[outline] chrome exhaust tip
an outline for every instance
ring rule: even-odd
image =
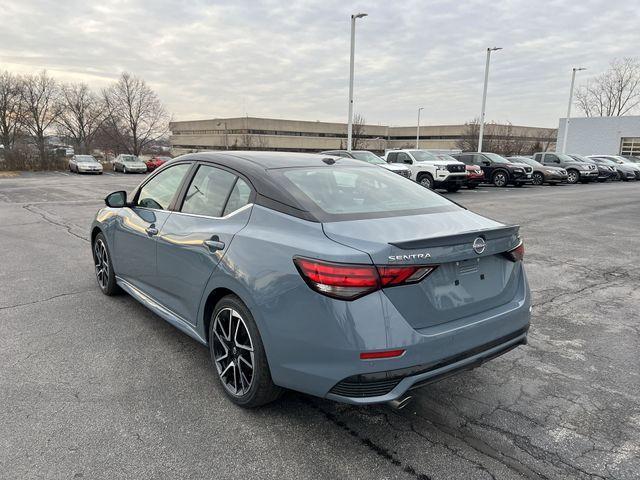
[[[410,403],[412,399],[412,396],[408,395],[398,399],[387,402],[388,405],[392,408],[398,410],[402,409]]]

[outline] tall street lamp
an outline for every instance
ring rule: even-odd
[[[416,139],[416,149],[419,149],[419,145],[420,127],[420,117],[421,111],[425,108],[423,107],[419,107],[418,110],[417,126]]]
[[[582,67],[575,68],[575,66],[572,70],[571,82],[569,99],[567,113],[563,138],[561,153],[565,154],[567,141],[569,127],[573,95],[574,87],[576,72],[579,71],[586,70],[586,68]]]
[[[485,117],[485,112],[487,92],[490,60],[490,56],[492,51],[497,51],[502,49],[502,47],[494,47],[492,48],[487,48],[487,55],[486,59],[485,72],[483,93],[482,106],[480,120],[480,125],[478,145],[478,152],[482,152],[482,146],[484,129]]]
[[[348,125],[347,151],[351,151],[352,147],[353,114],[353,94],[354,72],[354,63],[355,41],[355,27],[356,19],[366,17],[367,13],[359,13],[351,15],[351,33],[350,56],[350,66],[349,89]]]

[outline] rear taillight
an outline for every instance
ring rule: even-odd
[[[311,288],[317,292],[330,297],[345,300],[353,300],[383,288],[419,282],[432,272],[437,266],[379,266],[359,264],[348,264],[336,263],[301,257],[294,257],[293,261],[302,277]]]
[[[524,254],[525,253],[524,244],[521,240],[519,244],[516,248],[515,248],[507,252],[505,252],[502,254],[510,260],[515,262],[523,260]]]

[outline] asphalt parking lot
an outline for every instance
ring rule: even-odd
[[[131,190],[143,177],[109,173],[93,177],[54,173],[25,174],[0,180],[0,479],[132,478],[425,479],[597,478],[638,479],[640,472],[640,182],[549,187],[465,190],[449,196],[472,210],[498,220],[521,224],[527,252],[525,259],[534,299],[530,343],[479,368],[416,391],[413,403],[399,412],[385,406],[353,407],[290,392],[276,404],[254,411],[241,410],[226,400],[215,379],[206,349],[125,295],[105,298],[95,283],[88,239],[90,221],[107,193],[123,188]]]

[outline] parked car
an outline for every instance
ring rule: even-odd
[[[609,180],[619,180],[619,174],[614,165],[607,165],[595,162],[593,159],[584,156],[573,154],[568,155],[578,161],[589,163],[596,165],[598,172],[598,176],[597,180],[602,183]]]
[[[371,152],[366,150],[355,150],[350,151],[344,150],[332,150],[320,152],[320,153],[326,155],[331,155],[361,160],[385,168],[406,178],[411,178],[411,172],[409,168],[403,165],[387,163],[385,160]]]
[[[449,192],[457,192],[466,181],[467,175],[465,165],[454,159],[447,161],[440,160],[433,154],[423,150],[417,149],[404,149],[402,150],[394,150],[388,151],[385,158],[388,163],[395,164],[402,164],[408,167],[412,173],[410,178],[424,187],[431,189],[445,189]]]
[[[524,250],[518,227],[489,220],[389,171],[352,159],[332,163],[323,155],[275,152],[212,152],[183,155],[153,172],[128,196],[123,190],[110,194],[92,224],[90,234],[97,283],[104,294],[113,295],[121,288],[181,331],[208,346],[221,388],[232,402],[250,408],[275,400],[285,388],[354,405],[406,400],[408,390],[484,363],[526,342],[530,319],[531,297],[522,261]]]
[[[510,184],[519,187],[527,183],[532,183],[532,168],[525,164],[515,164],[503,157],[494,153],[485,152],[479,153],[468,152],[454,155],[453,157],[461,161],[467,165],[479,165],[484,173],[484,177],[486,181],[492,183],[497,187],[505,187]]]
[[[152,158],[145,161],[144,162],[147,168],[147,171],[150,172],[161,166],[165,163],[171,160],[173,158],[166,156],[156,156]]]
[[[473,189],[477,188],[480,184],[484,182],[484,174],[480,166],[476,165],[465,165],[467,176],[466,180],[464,184],[468,189]],[[430,150],[429,152],[434,154],[439,160],[444,160],[449,162],[457,160],[449,154],[441,153],[437,153]]]
[[[640,164],[640,158],[636,157],[637,156],[625,155],[620,155],[624,158],[625,158],[630,161],[637,164]]]
[[[103,174],[103,168],[101,164],[91,155],[73,155],[69,160],[68,164],[68,168],[70,172],[82,173],[88,173]]]
[[[597,167],[574,159],[568,155],[554,152],[539,152],[534,154],[533,159],[544,165],[553,166],[564,168],[567,172],[568,178],[568,183],[575,184],[579,182],[584,183],[588,183],[597,180],[599,173]]]
[[[534,160],[528,157],[522,156],[511,156],[506,158],[515,163],[524,164],[529,165],[532,169],[532,183],[535,185],[542,185],[547,182],[550,185],[555,185],[561,183],[567,183],[568,174],[566,170],[560,167],[545,166]]]
[[[640,179],[640,170],[637,164],[630,162],[628,163],[610,155],[593,155],[588,157],[599,163],[606,163],[615,167],[618,172],[618,175],[621,180],[626,181],[636,180]]]
[[[113,162],[113,171],[120,171],[124,173],[145,173],[147,170],[147,166],[137,156],[128,154],[119,154]]]

